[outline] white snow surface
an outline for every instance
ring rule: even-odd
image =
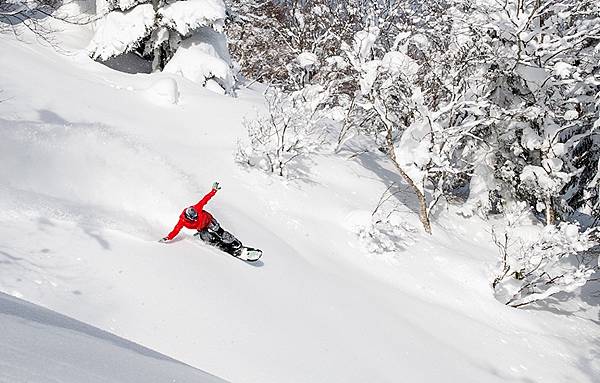
[[[222,97],[169,73],[132,75],[114,71],[80,54],[63,55],[35,43],[26,44],[7,37],[0,40],[0,65],[1,102],[0,111],[0,290],[139,344],[228,381],[253,383],[308,382],[315,383],[416,382],[598,382],[600,346],[597,301],[577,300],[566,311],[558,301],[532,309],[511,309],[496,301],[490,285],[498,262],[497,250],[490,244],[489,225],[475,217],[466,220],[443,208],[434,215],[433,237],[422,233],[410,197],[386,227],[375,227],[379,240],[408,235],[401,249],[370,253],[359,234],[361,225],[371,225],[368,215],[389,183],[402,181],[376,152],[352,157],[320,154],[308,170],[309,180],[284,181],[238,167],[233,160],[237,139],[243,136],[242,118],[262,105],[260,92],[245,88],[237,98]],[[56,373],[57,380],[66,383],[92,382],[91,374],[104,374],[112,383],[122,360],[87,358],[82,350],[113,350],[103,335],[83,337],[62,327],[32,321],[27,307],[1,297],[16,308],[10,313],[0,310],[1,336],[13,343],[26,336],[56,345],[54,336],[67,340],[62,345],[74,355],[78,376],[68,368]],[[185,230],[170,244],[157,243],[175,224],[181,209],[199,200],[216,179],[224,186],[206,207],[222,224],[245,243],[265,251],[261,261],[250,265],[200,244]],[[0,358],[0,374],[28,379],[40,359],[56,352],[52,348],[30,346]],[[161,107],[147,97],[146,90],[164,78],[178,78],[179,103]],[[173,364],[139,357],[131,369],[168,373]]]
[[[160,105],[167,105],[176,104],[178,100],[179,96],[179,92],[177,82],[174,78],[163,78],[155,82],[146,92],[148,98],[154,102]]]
[[[139,345],[57,313],[31,304],[16,298],[0,293],[0,352],[0,382],[15,383],[75,382],[96,383],[135,383],[139,382],[150,383],[184,382],[195,383],[225,383],[225,381],[179,362]]]

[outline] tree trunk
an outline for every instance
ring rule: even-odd
[[[552,198],[550,195],[546,195],[545,202],[546,225],[554,225],[556,221],[556,216]]]
[[[162,69],[162,49],[160,46],[154,49],[152,65],[152,73],[156,73],[161,71]]]
[[[153,49],[152,73],[156,73],[162,71],[163,67],[163,50],[161,46],[158,46]],[[155,12],[158,12],[159,9],[164,6],[164,0],[152,0],[152,5]]]
[[[410,186],[417,197],[419,205],[419,218],[426,232],[431,235],[432,231],[428,213],[426,199],[424,194],[417,186],[414,182],[402,168],[397,161],[395,153],[394,148],[391,130],[388,129],[386,138],[387,144],[387,154],[400,174],[407,183]]]

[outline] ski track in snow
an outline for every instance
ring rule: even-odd
[[[599,382],[600,331],[598,324],[577,315],[558,314],[550,310],[513,310],[495,301],[489,284],[497,255],[481,222],[444,212],[437,217],[433,238],[413,233],[402,252],[369,255],[345,221],[351,212],[370,210],[394,175],[386,165],[371,157],[360,163],[326,155],[316,157],[311,180],[285,182],[237,167],[232,161],[237,139],[242,135],[241,119],[258,105],[258,95],[246,90],[236,99],[215,95],[173,75],[129,75],[116,72],[79,56],[61,56],[48,49],[3,38],[0,48],[12,54],[0,57],[0,85],[10,99],[0,104],[0,278],[0,290],[72,317],[233,382],[508,382]],[[265,252],[259,263],[249,264],[195,242],[189,230],[167,245],[155,241],[172,229],[182,208],[201,199],[215,179],[225,187],[206,205],[224,227],[249,246],[259,247]],[[158,77],[177,80],[181,95],[178,105],[158,106],[146,99],[145,91]],[[30,340],[39,332],[30,322],[19,324],[0,307],[0,322]],[[71,364],[94,371],[74,347]],[[10,362],[0,369],[27,366],[27,361],[0,357]],[[406,224],[419,228],[417,217],[406,212]],[[18,312],[26,311],[10,298],[0,297]],[[104,374],[117,362],[106,358]]]

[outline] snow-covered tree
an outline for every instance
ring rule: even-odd
[[[338,139],[338,150],[354,131],[369,135],[398,167],[399,173],[412,184],[422,207],[422,220],[426,222],[427,212],[440,197],[466,190],[469,198],[463,211],[502,212],[519,201],[527,201],[549,225],[577,210],[598,216],[600,212],[598,138],[600,66],[600,3],[592,0],[510,0],[498,2],[492,0],[400,1],[273,2],[248,0],[241,2],[246,8],[237,14],[246,29],[236,37],[236,54],[246,72],[291,89],[318,84],[328,90],[328,105],[340,108],[344,116]],[[251,47],[274,49],[264,67]],[[332,10],[338,12],[345,25],[328,20]],[[334,31],[337,39],[328,39],[329,31]],[[266,25],[278,26],[271,31]]]
[[[324,127],[328,122],[320,116],[318,109],[319,105],[318,97],[310,97],[317,102],[310,103],[305,101],[308,92],[313,92],[312,96],[323,93],[321,89],[312,88],[294,93],[289,95],[279,90],[273,89],[266,94],[267,112],[259,115],[255,118],[245,120],[244,124],[248,133],[248,140],[240,141],[236,155],[236,161],[244,165],[259,168],[267,172],[287,177],[291,175],[298,176],[301,172],[296,165],[308,159],[310,155],[319,151],[325,142],[325,132]]]
[[[412,188],[419,202],[419,215],[426,231],[431,234],[431,228],[423,184],[426,178],[423,168],[431,161],[431,146],[432,142],[431,125],[416,116],[418,105],[423,105],[419,90],[416,86],[416,76],[420,66],[402,51],[388,51],[380,58],[372,59],[372,50],[380,32],[379,27],[371,27],[356,34],[352,46],[344,46],[350,63],[359,77],[359,118],[368,122],[363,130],[377,138],[384,134],[384,151],[391,160],[400,174]],[[397,150],[397,145],[402,145],[404,150]],[[405,154],[411,157],[407,163]],[[409,153],[417,156],[412,157]]]
[[[282,87],[287,90],[297,90],[308,83],[313,84],[312,78],[319,75],[319,67],[324,64],[327,58],[340,53],[341,42],[350,39],[355,31],[360,29],[360,21],[363,17],[364,1],[346,0],[319,0],[303,2],[292,0],[277,1],[267,0],[232,0],[227,2],[231,11],[227,31],[231,46],[231,52],[241,67],[242,73],[250,78]]]
[[[557,226],[549,225],[543,229],[537,239],[528,241],[514,238],[512,233],[505,231],[502,236],[494,238],[501,254],[501,270],[493,282],[493,287],[498,298],[506,304],[514,307],[518,307],[542,300],[561,292],[571,292],[584,285],[598,268],[598,253],[588,251],[596,245],[592,238],[594,234],[591,229],[581,233],[578,225],[563,222]]]
[[[433,69],[432,64],[449,61],[450,41],[442,37],[450,26],[450,19],[445,13],[447,9],[434,2],[424,2],[417,5],[395,2],[393,7],[382,10],[374,9],[370,21],[371,25],[356,33],[350,43],[342,44],[347,65],[336,65],[344,71],[338,89],[355,89],[345,126],[355,127],[359,131],[372,137],[392,162],[401,176],[412,189],[418,201],[420,218],[426,232],[431,233],[430,212],[442,196],[456,186],[457,180],[470,168],[469,146],[464,139],[472,140],[473,135],[467,131],[476,125],[462,126],[463,118],[455,115],[457,110],[468,101],[460,84],[467,72],[453,73],[444,64]],[[457,123],[459,127],[451,127],[451,123]]]
[[[600,84],[598,56],[600,52],[600,6],[597,1],[513,0],[503,2],[485,1],[474,3],[467,1],[458,2],[464,16],[462,41],[476,40],[485,62],[479,65],[485,72],[477,100],[487,106],[477,111],[492,123],[479,136],[491,146],[496,191],[501,200],[527,200],[531,206],[544,213],[546,224],[555,223],[557,209],[568,211],[588,203],[592,193],[598,164],[591,148],[595,148],[598,113],[597,96]],[[584,159],[584,154],[592,154]]]
[[[226,14],[225,4],[219,0],[97,0],[97,14],[103,16],[98,22],[94,36],[88,48],[91,58],[105,60],[134,50],[144,57],[151,58],[153,71],[159,71],[167,68],[169,61],[176,56],[180,47],[187,52],[180,55],[188,58],[179,58],[177,67],[170,70],[184,73],[193,72],[191,79],[204,84],[212,78],[226,91],[230,91],[233,86],[233,78],[223,30]],[[195,71],[189,65],[202,67]],[[191,64],[185,66],[184,62],[195,61]]]

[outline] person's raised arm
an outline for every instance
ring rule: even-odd
[[[203,197],[194,207],[197,211],[200,211],[209,200],[215,195],[217,191],[221,189],[218,182],[214,182],[213,185],[212,190]]]

